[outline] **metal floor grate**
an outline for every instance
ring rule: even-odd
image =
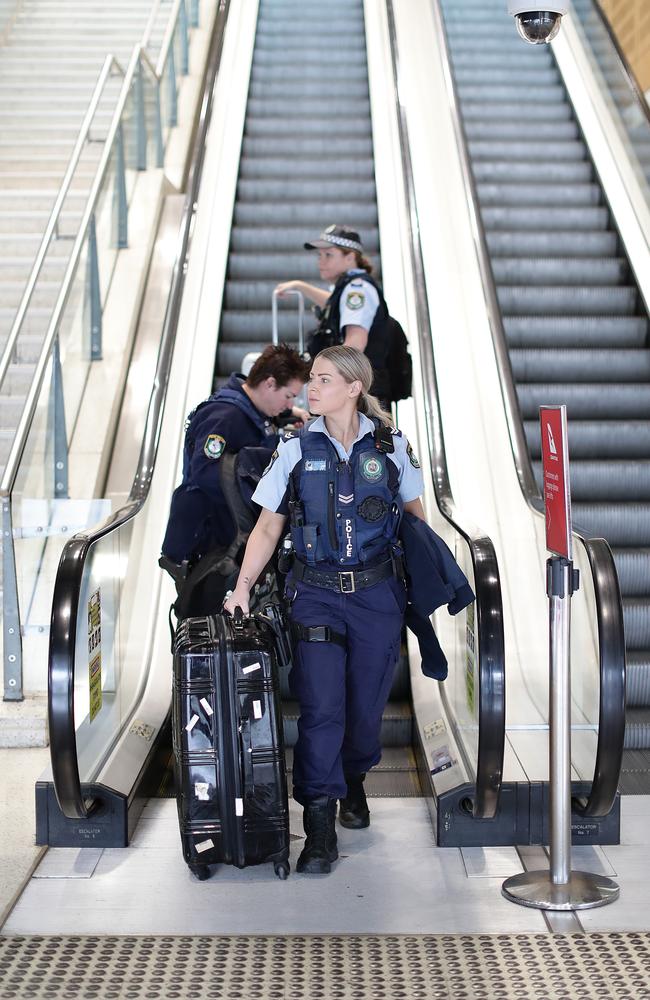
[[[0,998],[22,1000],[124,1000],[212,1000],[420,1000],[500,1000],[541,998],[548,1000],[582,1000],[586,998],[649,998],[650,933],[598,933],[581,935],[302,936],[110,937],[0,937]]]

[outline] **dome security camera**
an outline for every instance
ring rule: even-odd
[[[535,9],[530,0],[508,0],[508,13],[515,17],[518,34],[530,44],[549,43],[559,33],[562,16],[568,12],[567,4],[560,2],[547,2],[545,10]]]

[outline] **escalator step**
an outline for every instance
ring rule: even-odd
[[[348,135],[339,137],[330,135],[329,138],[296,136],[290,139],[282,136],[260,136],[252,137],[244,135],[242,150],[244,155],[254,157],[272,156],[288,158],[310,156],[320,156],[330,159],[334,167],[338,153],[345,156],[359,155],[365,157],[372,156],[372,140],[370,136],[361,137]]]
[[[650,421],[588,421],[572,420],[568,433],[570,455],[572,459],[645,458],[650,454]],[[541,450],[540,426],[538,420],[526,420],[524,426],[531,456],[535,459],[541,459]]]
[[[493,272],[497,284],[515,285],[520,284],[528,286],[539,285],[605,285],[609,286],[622,284],[629,279],[629,266],[626,259],[605,257],[591,258],[572,257],[572,258],[536,256],[528,257],[522,255],[517,257],[496,257],[493,261]]]
[[[251,73],[251,82],[259,82],[269,80],[283,81],[292,80],[296,81],[296,86],[300,86],[303,80],[313,80],[323,82],[323,72],[322,65],[315,59],[313,63],[297,64],[280,64],[261,58],[254,58]],[[357,81],[362,80],[367,81],[367,67],[363,64],[341,58],[336,68],[336,74],[339,81],[344,80]],[[318,56],[322,61],[322,50]]]
[[[647,595],[650,588],[650,549],[625,549],[617,548],[613,551],[622,594],[626,597],[641,596]]]
[[[475,121],[465,122],[465,132],[469,141],[489,140],[493,142],[506,141],[521,141],[529,138],[537,143],[546,138],[553,142],[576,140],[579,135],[578,125],[575,121],[563,122],[537,122],[517,121],[513,122]]]
[[[507,160],[514,161],[518,160],[531,161],[552,159],[557,160],[586,160],[586,150],[584,144],[580,141],[572,141],[560,142],[550,140],[546,142],[532,141],[500,141],[484,139],[469,141],[468,146],[472,159]]]
[[[247,116],[245,124],[245,136],[250,138],[261,137],[281,137],[286,136],[300,138],[313,136],[317,137],[334,135],[340,139],[349,136],[357,138],[371,135],[371,124],[369,119],[359,119],[353,115],[337,117],[334,126],[330,118],[303,116],[299,117],[259,117]]]
[[[623,612],[624,616],[626,649],[631,650],[641,651],[650,649],[650,598],[623,598]]]
[[[650,384],[632,384],[610,385],[605,392],[601,383],[586,383],[574,385],[561,383],[545,384],[535,384],[529,383],[516,386],[523,418],[534,419],[539,417],[539,406],[567,404],[569,420],[582,419],[650,419]]]
[[[553,183],[537,183],[533,185],[522,183],[514,183],[514,179],[509,183],[477,183],[480,206],[535,206],[546,205],[560,207],[564,205],[576,208],[583,205],[599,205],[603,198],[598,185],[591,183],[576,183],[564,186]]]
[[[255,225],[245,226],[239,225],[233,226],[231,233],[231,251],[239,252],[295,252],[302,251],[304,242],[315,237],[326,223],[322,219],[316,231],[308,225],[298,228],[293,226],[281,227],[267,227]],[[365,250],[371,255],[378,253],[379,243],[378,231],[376,226],[364,226],[360,233]]]
[[[240,203],[278,202],[284,198],[288,203],[309,202],[316,204],[319,197],[331,202],[338,200],[352,202],[356,197],[362,202],[369,202],[377,198],[374,179],[367,180],[357,179],[308,179],[304,178],[298,179],[273,180],[269,179],[239,180],[237,187],[237,198]]]
[[[309,179],[319,177],[328,178],[332,177],[332,161],[321,158],[302,158],[294,157],[290,160],[282,158],[242,156],[240,163],[240,180],[263,179],[272,179],[294,178]],[[336,179],[351,179],[355,178],[374,179],[374,165],[371,157],[338,157],[336,161]]]
[[[637,546],[650,547],[650,504],[629,503],[623,504],[608,504],[572,502],[573,522],[577,529],[583,531],[590,537],[605,537],[613,546]]]
[[[500,159],[476,160],[472,166],[474,177],[477,182],[501,181],[505,183],[516,182],[541,183],[546,184],[553,183],[557,185],[592,181],[593,175],[593,168],[587,160],[553,160],[527,161],[523,160],[512,162]]]
[[[637,708],[626,712],[626,719],[624,745],[626,750],[638,750],[650,748],[650,713],[646,710]]]
[[[291,206],[284,202],[279,202],[244,204],[235,203],[234,220],[236,226],[243,225],[284,226],[290,221],[292,225],[304,225],[310,227],[313,235],[322,231],[323,226],[328,224],[330,219],[343,219],[355,229],[361,232],[367,226],[377,227],[377,203],[366,203],[342,201],[332,202],[306,202]]]
[[[574,208],[532,205],[528,208],[509,206],[502,207],[488,206],[482,209],[483,222],[487,230],[530,230],[545,231],[559,230],[564,231],[568,229],[588,231],[593,230],[606,230],[609,225],[609,210],[600,206],[583,206]]]
[[[630,652],[627,657],[626,672],[626,704],[631,707],[642,706],[650,704],[650,652]]]
[[[457,90],[462,93],[466,86],[472,85],[483,92],[481,99],[485,99],[486,91],[502,85],[510,88],[516,87],[520,90],[526,87],[543,87],[545,94],[547,89],[552,86],[558,87],[559,81],[559,72],[550,66],[538,66],[532,63],[516,68],[509,67],[505,68],[500,64],[476,67],[473,62],[466,66],[454,60],[454,76],[457,86]],[[516,109],[516,115],[521,115],[521,105],[513,103],[512,107]]]
[[[463,120],[467,123],[477,121],[507,121],[511,122],[516,121],[521,117],[521,103],[504,101],[496,102],[491,100],[489,96],[488,81],[486,81],[486,94],[482,100],[467,100],[463,102],[462,113]],[[540,122],[550,122],[567,121],[571,119],[571,108],[567,102],[559,100],[554,102],[546,101],[535,110],[535,121]]]
[[[389,701],[384,712],[381,729],[381,744],[385,747],[399,747],[411,745],[413,736],[413,719],[409,702],[395,702]],[[298,736],[297,722],[299,713],[297,703],[287,701],[283,702],[283,712],[285,745],[294,747]]]
[[[648,325],[645,317],[556,317],[510,316],[504,318],[504,326],[508,342],[511,346],[564,347],[592,346],[597,347],[644,347],[648,331]]]
[[[285,109],[290,106],[296,92],[295,82],[280,80],[275,81],[252,81],[249,90],[249,97],[256,98],[272,98],[285,99]],[[327,85],[327,93],[334,98],[341,96],[357,99],[368,99],[368,86],[366,81],[361,79],[356,81],[334,79],[330,78]],[[322,80],[304,80],[299,88],[302,99],[312,96],[322,98],[323,89]]]
[[[602,461],[572,460],[570,474],[572,497],[578,502],[629,502],[650,501],[650,461],[618,461],[612,460]],[[541,488],[541,462],[533,462],[536,479]]]
[[[292,120],[311,116],[326,120],[334,132],[336,128],[336,123],[340,117],[352,118],[356,115],[367,119],[370,114],[370,106],[368,98],[352,97],[345,95],[335,95],[326,99],[315,97],[291,98],[290,114],[287,114],[287,100],[283,98],[275,98],[269,95],[257,98],[248,98],[247,118],[272,117],[277,119],[287,117]]]
[[[638,303],[638,292],[636,287],[607,286],[603,287],[593,286],[571,287],[553,286],[527,287],[501,285],[497,289],[499,304],[506,315],[521,315],[525,313],[536,315],[632,315],[636,311]]]
[[[610,350],[604,349],[527,349],[511,348],[510,354],[513,373],[517,381],[526,382],[609,382],[613,381],[630,383],[650,378],[650,352],[642,348]]]

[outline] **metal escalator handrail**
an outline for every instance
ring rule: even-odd
[[[589,539],[574,527],[573,534],[580,539],[586,549],[592,573],[598,625],[600,690],[598,736],[593,783],[586,804],[578,806],[583,815],[593,818],[601,818],[608,814],[614,803],[622,759],[625,722],[625,656],[622,599],[611,549],[605,539]],[[514,460],[520,487],[527,504],[540,516],[544,516],[544,503],[534,475],[522,419],[483,221],[452,69],[448,39],[439,0],[432,0],[434,16],[446,53],[445,74],[451,111],[486,303],[486,310],[491,331]]]
[[[183,291],[189,248],[201,177],[215,81],[219,67],[230,0],[220,0],[211,40],[200,115],[192,152],[190,172],[170,290],[164,320],[153,386],[148,407],[144,433],[136,472],[127,503],[94,529],[76,534],[65,546],[59,564],[54,589],[49,648],[48,713],[53,780],[57,800],[64,815],[70,818],[87,818],[96,804],[84,798],[79,774],[74,709],[74,692],[76,625],[86,557],[94,544],[135,517],[142,508],[148,495],[155,465]]]
[[[393,0],[386,0],[402,164],[408,210],[408,222],[415,282],[417,326],[423,362],[422,373],[425,384],[424,402],[434,489],[438,506],[444,517],[467,542],[472,558],[476,596],[476,623],[478,643],[478,681],[479,731],[475,794],[472,803],[472,815],[478,819],[493,818],[497,810],[502,782],[505,741],[505,666],[503,610],[498,563],[491,539],[466,521],[461,525],[449,480],[438,388],[434,364],[430,315],[410,152],[408,129],[404,103],[400,97],[398,49],[393,4]]]
[[[17,341],[52,239],[56,231],[64,204],[82,153],[87,141],[96,111],[109,75],[115,70],[124,78],[126,73],[119,61],[113,55],[108,54],[99,75],[89,103],[53,207],[51,212],[28,279],[11,327],[9,335],[0,359],[0,389],[4,381],[15,354]]]
[[[613,45],[621,65],[622,70],[630,88],[633,92],[647,121],[650,125],[650,107],[636,75],[623,50],[616,34],[607,16],[601,7],[600,0],[591,0],[594,11],[601,22]]]

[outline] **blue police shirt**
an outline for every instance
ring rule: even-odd
[[[366,272],[361,269],[353,269],[348,272],[350,279],[342,292],[339,307],[339,328],[342,332],[347,325],[359,326],[368,331],[371,329],[379,304],[379,296],[374,286],[367,281],[363,280]]]
[[[288,514],[289,495],[288,486],[290,474],[302,457],[301,438],[297,436],[280,442],[253,495],[254,502],[274,513]],[[406,438],[399,430],[393,430],[394,453],[388,453],[387,458],[397,466],[399,477],[399,494],[404,504],[418,498],[423,492],[423,477],[419,463]],[[359,412],[359,431],[347,453],[342,444],[328,433],[324,417],[319,416],[308,425],[305,433],[318,432],[324,433],[331,441],[342,461],[349,459],[354,445],[367,435],[374,435],[375,427],[371,419]]]

